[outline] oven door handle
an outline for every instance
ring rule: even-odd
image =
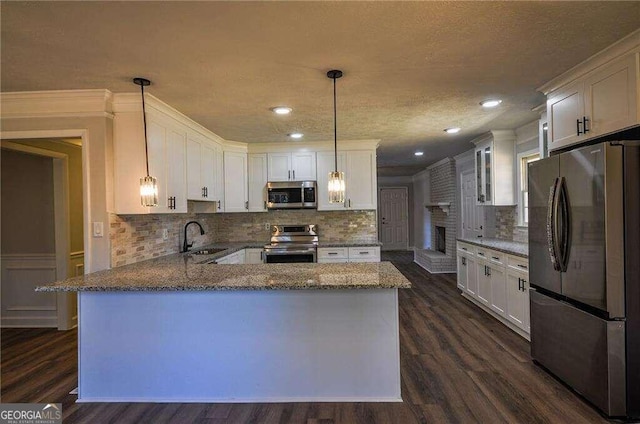
[[[279,255],[298,254],[311,254],[315,253],[315,250],[311,249],[307,250],[270,250],[265,251],[265,255]]]

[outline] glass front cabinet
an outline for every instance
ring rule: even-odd
[[[476,144],[475,153],[476,199],[477,205],[488,205],[503,206],[515,204],[515,187],[514,183],[515,161],[515,133],[510,130],[503,131],[492,131],[472,141]]]

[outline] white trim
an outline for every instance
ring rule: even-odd
[[[536,90],[546,95],[598,68],[605,65],[609,62],[618,58],[625,54],[637,49],[640,45],[640,29],[635,31],[604,49],[588,58],[540,87]]]
[[[461,166],[467,163],[468,162],[473,162],[475,159],[475,149],[473,148],[453,157],[456,162],[456,165],[460,165]]]
[[[113,94],[109,90],[103,89],[92,89],[88,90],[61,90],[0,93],[0,101],[2,105],[2,118],[66,117],[99,116],[110,116],[112,109]]]
[[[383,187],[378,187],[378,212],[381,210],[381,191],[385,189],[400,189],[404,190],[406,194],[405,199],[405,207],[407,219],[406,222],[406,245],[405,250],[409,250],[409,216],[408,193],[409,195],[408,187],[396,186],[385,186]],[[381,227],[382,229],[381,222],[380,213],[377,212],[378,226],[378,240],[381,240],[380,233]],[[388,249],[383,249],[384,243],[379,250],[386,250]]]
[[[430,176],[430,170],[427,168],[411,176],[414,183],[417,181],[420,181],[424,179],[428,179]]]
[[[521,227],[528,228],[528,224],[523,223],[523,206],[521,201],[522,193],[521,186],[522,188],[522,183],[521,179],[522,173],[522,159],[525,157],[537,154],[540,154],[539,148],[535,148],[521,153],[517,153],[516,158],[516,191],[517,197],[516,201],[518,218],[517,219],[517,226]]]
[[[77,259],[84,256],[84,252],[83,250],[81,251],[70,252],[70,254],[69,255],[70,259]]]

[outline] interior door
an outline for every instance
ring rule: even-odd
[[[550,190],[554,187],[559,175],[559,160],[557,156],[529,163],[528,179],[529,219],[529,245],[530,283],[559,294],[561,293],[561,273],[555,270],[551,261],[548,239],[547,226],[549,208]]]
[[[565,179],[569,217],[570,243],[568,247],[567,271],[562,275],[562,294],[568,297],[606,311],[606,268],[605,245],[605,209],[604,168],[605,146],[600,144],[571,151],[560,155],[560,173]]]
[[[475,238],[483,235],[483,229],[482,222],[484,222],[483,213],[483,209],[476,204],[475,179],[475,175],[473,170],[470,170],[461,174],[461,187],[462,233],[463,237],[471,238]]]
[[[380,210],[379,217],[380,221],[379,230],[379,235],[383,250],[406,250],[408,247],[408,219],[407,188],[380,188]]]

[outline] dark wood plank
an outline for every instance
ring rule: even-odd
[[[403,403],[294,403],[260,404],[192,404],[158,403],[77,404],[75,396],[67,393],[77,386],[77,334],[75,330],[64,332],[48,329],[2,329],[1,372],[0,399],[4,402],[62,402],[65,423],[206,423],[210,424],[285,423],[325,424],[354,423],[372,424],[379,423],[555,423],[562,422],[603,423],[608,422],[583,400],[531,362],[528,342],[461,297],[456,287],[456,274],[432,275],[413,263],[411,252],[384,252],[383,259],[392,261],[413,284],[412,290],[400,290],[399,299],[402,387]]]

